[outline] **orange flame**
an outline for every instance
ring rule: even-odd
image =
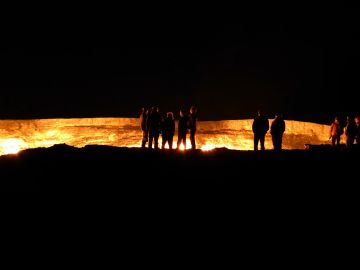
[[[64,143],[76,147],[82,147],[89,144],[106,145],[122,147],[140,147],[142,136],[138,119],[130,118],[79,118],[75,119],[47,119],[25,120],[0,120],[0,155],[12,153],[16,153],[21,150],[29,148],[48,147],[56,144],[60,144]],[[215,148],[220,148],[225,147],[229,149],[244,150],[253,150],[253,134],[251,129],[252,119],[242,120],[204,121],[199,121],[196,137],[197,148],[205,151],[209,151]],[[304,149],[306,144],[320,144],[329,143],[328,138],[329,126],[313,123],[294,121],[286,121],[286,131],[284,135],[283,144],[284,149]],[[266,149],[272,149],[271,136],[267,133],[265,145]],[[173,148],[176,149],[177,135],[174,138]],[[191,148],[189,137],[187,138],[187,149]],[[161,137],[158,144],[161,145]],[[183,144],[180,149],[184,150]]]
[[[0,139],[0,155],[1,153],[6,154],[16,154],[20,151],[27,148],[27,147],[23,140],[21,139],[11,138],[9,139]]]

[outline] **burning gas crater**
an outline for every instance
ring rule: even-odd
[[[82,147],[86,145],[107,145],[121,147],[140,147],[142,136],[138,119],[130,118],[76,118],[74,119],[47,119],[25,120],[0,120],[0,155],[9,154],[14,154],[22,150],[30,148],[47,147],[64,143],[76,147]],[[197,147],[205,151],[224,147],[229,149],[244,150],[252,150],[253,146],[252,119],[242,120],[204,121],[198,121],[198,129],[196,138],[197,142]],[[283,144],[283,149],[304,149],[305,144],[323,144],[328,143],[329,126],[313,123],[294,121],[286,121],[286,131],[284,135]],[[266,148],[272,150],[271,137],[268,133],[266,140]],[[174,148],[178,137],[175,134],[174,141]],[[191,147],[188,140],[187,148]]]

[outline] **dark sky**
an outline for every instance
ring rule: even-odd
[[[165,16],[131,14],[131,16],[99,14],[93,13],[89,17],[68,21],[65,15],[59,20],[51,20],[51,12],[46,19],[31,18],[18,23],[14,19],[2,36],[3,43],[0,53],[0,89],[1,93],[0,118],[29,118],[111,116],[134,117],[141,106],[159,105],[161,111],[177,111],[179,107],[187,108],[193,104],[198,105],[200,119],[237,119],[253,117],[258,108],[262,108],[271,118],[276,111],[283,112],[286,118],[323,122],[328,122],[336,114],[342,115],[359,113],[359,63],[360,57],[359,20],[358,9],[337,7],[331,10],[290,9],[278,12],[267,10],[261,12],[221,14],[212,13],[205,16],[174,14],[170,12]]]

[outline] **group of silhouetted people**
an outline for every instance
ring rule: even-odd
[[[154,142],[154,149],[159,149],[159,139],[160,133],[162,136],[162,143],[161,147],[163,150],[168,143],[169,149],[173,149],[173,139],[175,132],[175,120],[173,112],[167,112],[166,117],[162,117],[159,111],[159,107],[152,107],[148,110],[142,107],[140,114],[140,123],[143,135],[141,147],[146,148],[146,142],[151,150]],[[178,125],[178,134],[177,149],[181,149],[180,148],[182,142],[186,150],[186,137],[189,130],[190,134],[191,148],[196,150],[196,143],[195,138],[197,122],[197,108],[192,105],[188,114],[184,110],[180,110],[179,114]]]
[[[261,110],[258,110],[258,115],[254,118],[252,126],[252,130],[254,134],[254,151],[257,151],[259,142],[260,142],[261,150],[265,150],[265,137],[269,129],[269,121],[267,117],[263,113]],[[270,133],[272,137],[273,146],[275,151],[278,151],[282,149],[282,140],[284,132],[286,127],[285,122],[281,114],[275,114],[275,118],[271,124],[270,129]]]
[[[175,120],[172,112],[167,112],[165,119],[161,116],[157,107],[153,107],[148,110],[142,107],[140,117],[141,127],[143,134],[141,147],[145,148],[147,142],[149,148],[153,148],[153,142],[155,150],[159,148],[159,136],[162,135],[162,150],[168,143],[169,149],[173,149],[173,139],[175,132]],[[256,116],[253,120],[252,127],[254,135],[254,151],[258,151],[258,146],[260,141],[260,149],[265,151],[265,139],[266,135],[269,130],[272,137],[273,148],[276,152],[282,150],[282,140],[286,127],[284,119],[281,113],[276,114],[270,126],[268,118],[259,109]],[[347,148],[351,148],[355,144],[360,145],[360,117],[356,116],[355,118],[347,117],[345,125],[341,124],[338,116],[336,116],[330,128],[330,138],[333,146],[339,146],[341,137],[344,133],[346,137],[346,144]],[[178,121],[178,133],[177,150],[183,144],[186,150],[186,138],[188,131],[190,134],[191,148],[196,149],[195,137],[197,124],[197,108],[192,106],[188,114],[184,110],[180,110]]]
[[[161,147],[163,150],[168,143],[169,149],[173,149],[173,139],[175,132],[175,120],[173,112],[168,112],[164,118],[160,115],[158,107],[152,107],[148,110],[142,107],[140,114],[140,122],[143,135],[142,140],[141,147],[145,149],[147,142],[149,148],[152,149],[154,144],[154,149],[159,149],[159,141],[160,133],[162,136],[162,143]],[[268,118],[266,118],[261,110],[259,110],[257,115],[254,119],[252,126],[252,128],[254,135],[254,150],[257,151],[259,142],[261,146],[261,150],[265,150],[265,138],[266,134],[270,128],[274,150],[282,150],[282,140],[285,129],[285,122],[281,114],[277,114],[270,127]],[[197,127],[197,108],[192,105],[188,114],[183,110],[179,110],[178,127],[178,134],[177,149],[180,149],[181,143],[186,150],[186,138],[188,131],[190,134],[191,149],[196,149],[196,142],[195,138]]]
[[[354,144],[355,141],[358,146],[360,143],[360,117],[356,116],[354,119],[349,116],[347,116],[346,121],[344,127],[341,123],[338,116],[336,116],[333,121],[330,128],[330,135],[329,140],[330,138],[332,142],[332,146],[336,147],[340,145],[340,140],[342,135],[345,134],[346,138],[346,146],[347,148],[351,148]]]

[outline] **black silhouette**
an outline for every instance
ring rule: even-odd
[[[141,108],[140,115],[140,124],[143,136],[142,138],[142,142],[141,147],[144,148],[145,148],[146,144],[148,141],[148,131],[147,124],[148,110],[144,109],[146,108]]]
[[[261,145],[261,150],[265,150],[265,136],[267,132],[269,129],[269,121],[263,114],[261,110],[258,110],[258,114],[254,119],[252,126],[252,128],[254,135],[254,150],[256,151],[258,150],[258,146],[259,140]]]
[[[165,146],[167,142],[169,146],[169,149],[172,149],[173,145],[173,138],[175,131],[175,122],[174,117],[172,112],[168,112],[167,115],[167,116],[162,123],[162,128],[161,126],[162,134],[162,148],[163,150]]]
[[[147,120],[147,124],[149,133],[149,148],[152,149],[152,144],[154,139],[154,148],[157,149],[159,148],[158,141],[159,136],[160,132],[161,121],[161,117],[159,113],[159,110],[156,106],[155,108],[153,107],[150,112]]]
[[[351,148],[353,146],[356,134],[356,128],[354,120],[351,117],[347,116],[345,130],[346,140],[346,144],[347,148]]]
[[[332,141],[332,145],[335,146],[335,145],[338,146],[340,145],[340,138],[343,133],[343,129],[340,123],[339,119],[340,118],[336,116],[334,119],[334,121],[331,125],[330,130],[330,138]]]
[[[188,126],[188,119],[187,117],[181,109],[179,117],[180,116],[178,124],[178,134],[177,149],[180,149],[181,142],[184,146],[184,149],[186,149],[186,137]]]
[[[285,131],[285,126],[286,128],[285,122],[281,114],[277,114],[271,125],[270,132],[271,136],[272,134],[272,139],[274,150],[277,151],[282,150],[282,142],[283,134]]]
[[[133,148],[90,145],[81,148],[64,145],[59,145],[48,148],[28,149],[16,155],[0,156],[0,168],[1,174],[0,191],[48,191],[59,190],[67,192],[74,190],[84,191],[119,191],[127,190],[137,195],[148,195],[151,200],[155,194],[177,194],[176,199],[196,190],[211,192],[217,196],[226,195],[238,196],[238,192],[243,189],[252,191],[248,199],[252,201],[254,193],[265,201],[273,199],[275,193],[279,196],[291,190],[291,196],[298,194],[290,208],[306,195],[317,202],[321,199],[325,201],[337,196],[339,200],[348,203],[348,196],[358,197],[358,182],[354,176],[360,160],[360,151],[345,151],[339,159],[339,153],[323,146],[318,149],[285,152],[280,164],[276,154],[271,151],[259,159],[254,152],[230,150],[224,148],[215,150],[211,156],[202,152],[172,153],[168,151],[162,151],[156,152]],[[231,181],[234,175],[239,175],[239,170],[245,169],[252,172],[252,181]],[[269,172],[276,173],[276,184],[269,182]],[[288,181],[295,173],[301,180]],[[291,173],[283,173],[282,168],[288,168]],[[119,181],[114,181],[114,175],[118,175]],[[327,168],[347,168],[338,170],[332,170]],[[289,200],[289,196],[285,196],[284,200]],[[308,209],[313,209],[311,202]],[[318,214],[316,209],[313,214]]]
[[[188,120],[188,127],[190,131],[190,137],[191,145],[193,150],[196,149],[196,145],[195,138],[197,123],[197,108],[193,106],[190,108],[190,112]]]

